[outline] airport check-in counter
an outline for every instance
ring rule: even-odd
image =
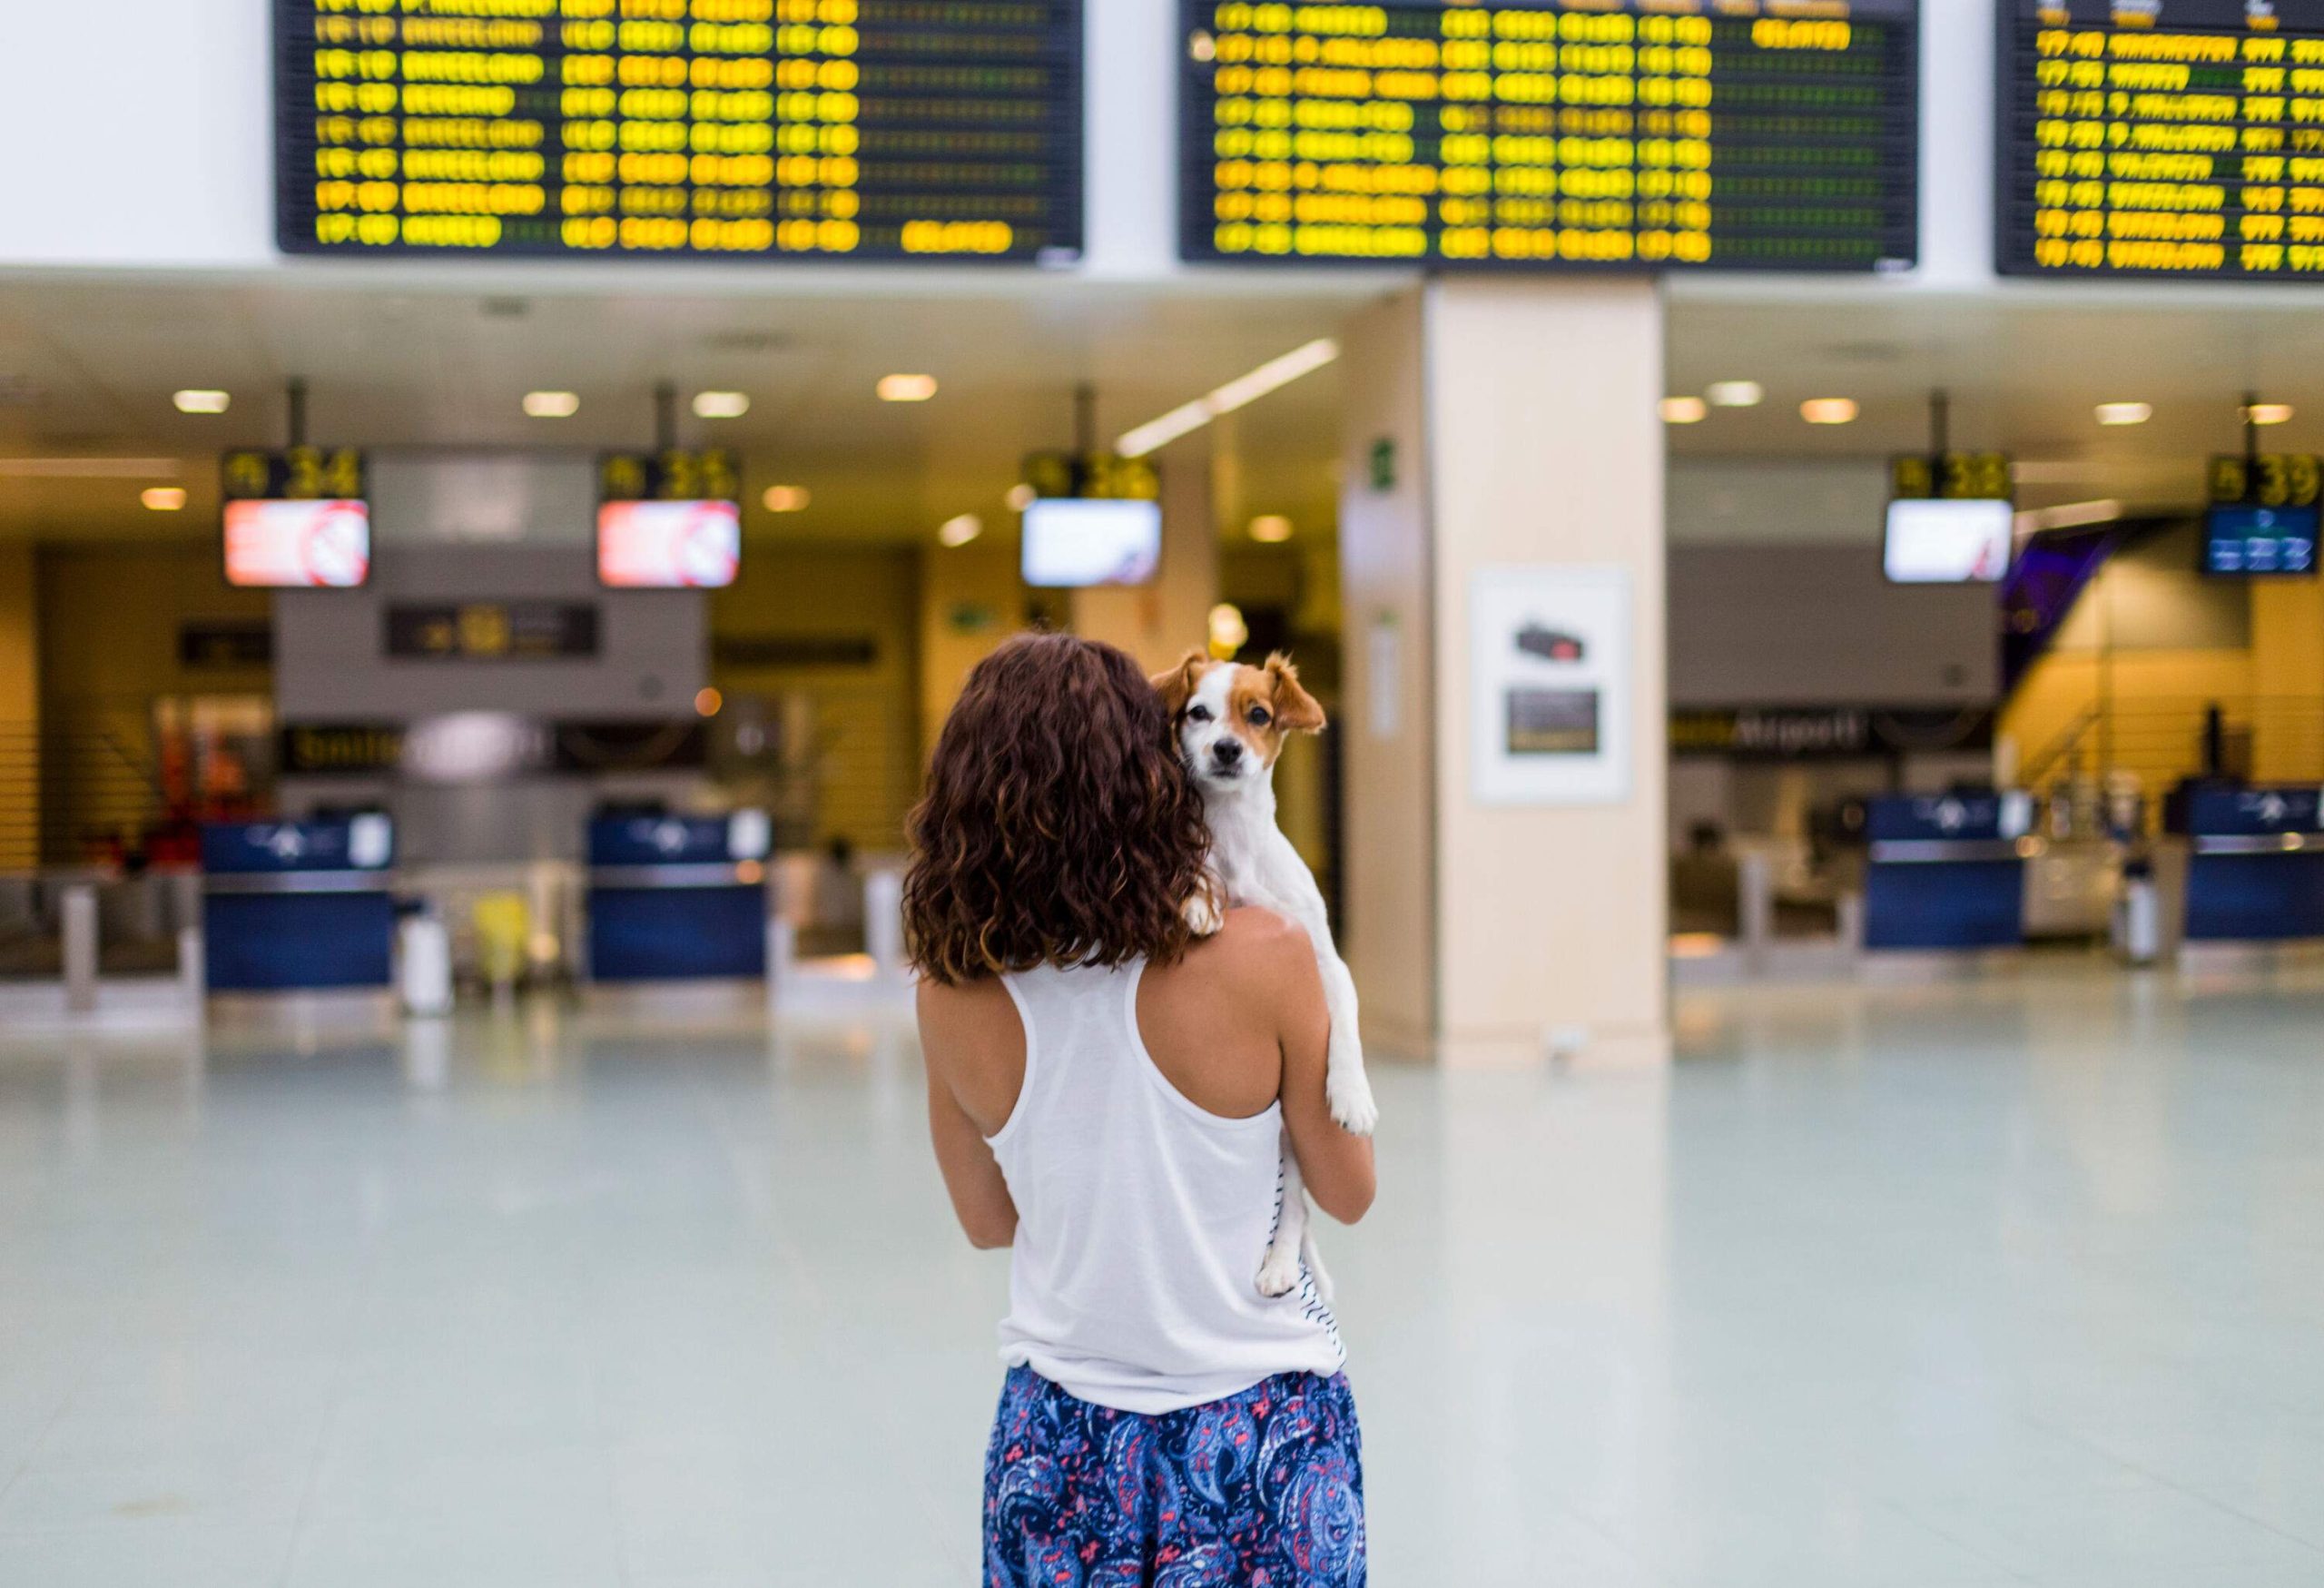
[[[773,838],[767,814],[751,809],[725,816],[606,816],[593,820],[588,830],[587,935],[589,977],[596,982],[643,982],[763,977],[767,972],[767,861]]]
[[[2324,937],[2324,791],[2313,786],[2247,787],[2216,784],[2187,784],[2173,791],[2164,805],[2165,841],[2156,857],[2164,922],[2180,923],[2185,942],[2192,943],[2270,942]]]
[[[203,936],[207,989],[212,992],[285,992],[386,988],[390,984],[396,914],[389,877],[394,857],[394,825],[384,814],[361,814],[330,820],[208,824],[202,833]]]
[[[1864,946],[1868,950],[1955,951],[2020,946],[2024,941],[2025,865],[2033,803],[2026,794],[2004,793],[1871,798],[1863,804],[1863,837],[1866,843],[1864,895]]]

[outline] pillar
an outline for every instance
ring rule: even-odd
[[[1555,1052],[1590,1064],[1658,1064],[1667,1060],[1667,801],[1661,312],[1658,289],[1640,280],[1454,279],[1428,283],[1366,310],[1344,338],[1346,402],[1340,539],[1348,693],[1344,710],[1348,916],[1343,943],[1363,995],[1368,1043],[1451,1064],[1531,1061]]]
[[[1076,635],[1119,646],[1152,673],[1167,668],[1190,649],[1206,645],[1209,613],[1219,598],[1218,554],[1211,449],[1206,438],[1198,435],[1168,447],[1158,459],[1164,538],[1157,578],[1145,587],[1094,588],[1072,593],[1070,624]]]
[[[2252,777],[2258,783],[2313,782],[2324,779],[2324,588],[2314,580],[2251,580],[2251,670]]]
[[[928,547],[921,554],[920,587],[920,723],[923,763],[930,753],[968,676],[977,663],[1023,626],[1027,594],[1019,577],[1018,547],[989,534],[961,547]]]
[[[28,541],[0,545],[0,873],[33,869],[38,863],[39,799],[39,712],[37,613],[34,545]]]

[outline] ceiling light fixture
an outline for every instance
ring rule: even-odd
[[[698,418],[707,419],[736,419],[747,414],[751,406],[751,400],[747,394],[737,391],[704,391],[696,394],[693,400],[693,410]]]
[[[1663,399],[1659,406],[1659,416],[1664,422],[1674,425],[1691,425],[1700,422],[1708,417],[1709,406],[1702,398],[1676,396]]]
[[[210,389],[189,389],[176,391],[172,396],[172,403],[178,410],[187,414],[214,415],[227,412],[231,404],[231,395],[227,390]]]
[[[2015,530],[2020,537],[2042,531],[2075,528],[2114,521],[2122,516],[2124,505],[2120,499],[2100,499],[2025,510],[2015,514]]]
[[[1315,340],[1265,363],[1206,394],[1120,436],[1116,449],[1123,457],[1141,458],[1203,427],[1213,419],[1234,411],[1338,359],[1341,350],[1336,340],[1327,338]]]
[[[811,493],[807,487],[792,485],[774,485],[767,488],[763,496],[763,504],[767,511],[779,514],[803,511],[810,505]]]
[[[1807,400],[1801,405],[1800,415],[1809,425],[1839,426],[1854,422],[1859,416],[1859,405],[1853,399],[1843,398],[1825,398]]]
[[[1764,400],[1764,389],[1758,382],[1748,380],[1727,380],[1714,383],[1706,388],[1705,396],[1712,406],[1733,408],[1748,408],[1757,406]]]
[[[2152,417],[2152,406],[2143,402],[2120,401],[2102,403],[2095,409],[2096,423],[2105,427],[2126,427],[2145,423]]]
[[[945,521],[937,530],[940,544],[950,549],[963,547],[978,538],[983,531],[982,520],[975,514],[961,514]]]
[[[523,410],[528,417],[556,419],[571,417],[577,412],[580,403],[579,396],[572,391],[551,390],[536,390],[526,394],[522,400]]]
[[[146,508],[156,511],[177,511],[185,508],[188,493],[184,488],[172,487],[149,488],[141,493],[142,503]]]
[[[875,390],[881,400],[888,402],[920,402],[931,399],[939,390],[939,383],[934,376],[923,373],[894,373],[881,377]]]
[[[1037,490],[1029,484],[1021,482],[1011,487],[1005,496],[1005,503],[1010,510],[1019,513],[1026,511],[1039,498]]]
[[[2260,403],[2251,405],[2243,411],[2248,423],[2257,426],[2272,426],[2290,422],[2296,412],[2291,405],[2280,403]]]
[[[1294,533],[1294,525],[1286,516],[1271,514],[1255,517],[1248,525],[1249,537],[1255,541],[1265,544],[1280,544],[1290,539]]]

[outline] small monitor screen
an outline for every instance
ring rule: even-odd
[[[738,575],[741,547],[740,509],[736,503],[722,500],[607,502],[599,507],[598,563],[600,582],[609,587],[636,588],[720,588],[732,585]]]
[[[2313,576],[2317,571],[2319,508],[2228,506],[2210,508],[2206,521],[2204,571],[2227,576]]]
[[[2005,500],[1897,499],[1888,504],[1884,567],[1889,580],[1899,583],[1963,583],[2000,581],[2009,569],[2014,524],[2014,508]]]
[[[1154,578],[1159,564],[1162,520],[1159,504],[1137,499],[1047,498],[1035,501],[1024,512],[1022,521],[1022,570],[1026,584],[1046,587],[1143,585]]]
[[[367,583],[371,555],[368,504],[359,499],[242,499],[226,503],[224,531],[225,574],[230,586],[256,588],[357,587]]]

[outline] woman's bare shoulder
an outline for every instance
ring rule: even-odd
[[[1315,980],[1313,947],[1305,931],[1296,922],[1273,911],[1256,907],[1239,907],[1230,910],[1220,932],[1189,948],[1185,965],[1198,979],[1235,989],[1245,1001],[1277,1009],[1304,996],[1307,983]]]
[[[992,1046],[1021,1048],[1022,1035],[1019,1018],[1004,984],[997,978],[984,978],[949,985],[924,979],[917,985],[917,1010],[924,1045],[932,1055],[971,1053]]]

